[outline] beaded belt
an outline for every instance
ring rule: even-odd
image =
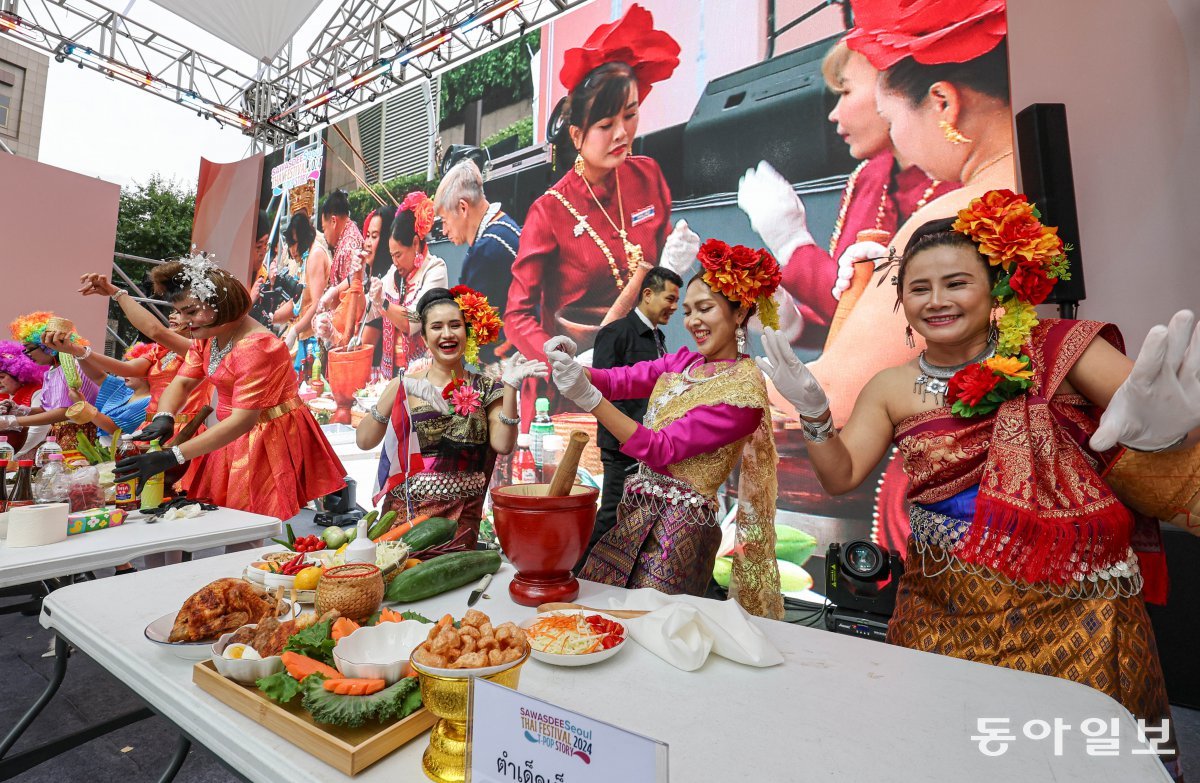
[[[416,502],[428,500],[458,499],[481,495],[486,491],[488,484],[488,476],[481,472],[446,472],[426,471],[409,476],[407,480],[393,490],[391,494],[398,498],[404,498],[406,493],[409,500]]]
[[[933,576],[945,569],[971,573],[1017,588],[1073,598],[1114,598],[1135,595],[1141,592],[1143,582],[1137,557],[1132,548],[1127,549],[1125,558],[1101,568],[1078,562],[1069,582],[1062,584],[1043,582],[1035,583],[1017,582],[982,564],[966,563],[958,558],[955,551],[971,523],[912,504],[909,511],[913,540],[922,559],[922,572],[927,576]],[[934,574],[925,570],[926,560],[941,566]]]
[[[701,512],[705,521],[696,520],[701,524],[718,524],[716,517],[719,507],[715,498],[708,498],[698,492],[687,482],[651,470],[642,463],[638,472],[628,478],[625,483],[623,502],[644,505],[644,501],[650,501],[651,507],[662,506]]]
[[[305,403],[298,397],[296,397],[266,409],[261,410],[258,417],[258,423],[264,423],[279,417],[295,409],[302,407]]]

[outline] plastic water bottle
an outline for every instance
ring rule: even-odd
[[[531,436],[527,433],[518,434],[517,449],[512,462],[512,483],[538,483],[537,469],[530,448]]]
[[[539,472],[540,483],[551,483],[564,450],[565,442],[563,437],[555,434],[545,436],[543,440],[543,463]]]
[[[38,473],[33,485],[34,496],[36,503],[52,503],[67,502],[69,498],[69,477],[64,466],[62,453],[53,453],[47,456],[45,465]]]
[[[47,464],[49,455],[56,454],[60,456],[64,453],[57,442],[56,436],[48,435],[43,442],[37,449],[35,453],[35,467],[42,468]]]
[[[0,435],[0,476],[9,469],[9,464],[13,459],[15,455],[15,451],[8,441],[8,436]]]
[[[140,509],[144,510],[156,508],[163,503],[164,473],[159,473],[145,480],[141,493]],[[160,452],[161,448],[158,440],[151,440],[147,453]]]
[[[535,401],[535,416],[531,424],[529,431],[531,441],[530,445],[535,464],[540,472],[544,462],[544,438],[548,435],[555,435],[555,429],[549,414],[549,402],[548,398],[540,397]]]

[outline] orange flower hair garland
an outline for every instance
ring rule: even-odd
[[[1069,279],[1066,248],[1057,234],[1057,228],[1043,226],[1040,213],[1023,195],[1007,190],[993,190],[976,199],[965,209],[961,210],[951,228],[969,237],[992,266],[1000,266],[1000,273],[992,292],[1005,312],[997,324],[999,335],[994,357],[957,372],[949,381],[948,395],[954,415],[969,417],[991,413],[1002,403],[1027,390],[1032,375],[1031,361],[1023,351],[1033,328],[1038,322],[1034,307],[1046,300],[1056,281]]]
[[[423,191],[414,191],[407,194],[400,206],[400,211],[411,211],[414,216],[414,229],[417,236],[422,239],[426,238],[431,230],[435,219],[434,203]]]
[[[720,293],[730,300],[748,307],[757,304],[757,313],[763,325],[777,329],[779,325],[777,306],[772,298],[782,279],[781,270],[775,258],[765,249],[754,249],[741,245],[731,246],[716,238],[705,241],[697,255],[703,269],[702,278],[711,289]]]
[[[480,346],[489,344],[498,339],[503,323],[499,316],[499,310],[491,306],[486,296],[464,285],[459,285],[449,290],[462,311],[466,324],[468,337],[464,358],[469,364],[478,364]]]

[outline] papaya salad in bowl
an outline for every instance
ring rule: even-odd
[[[522,622],[519,626],[524,630],[530,646],[532,657],[542,662],[563,666],[582,666],[597,663],[616,655],[624,646],[627,638],[627,631],[617,618],[598,612],[567,609],[544,612]]]

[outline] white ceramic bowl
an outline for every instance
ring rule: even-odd
[[[165,648],[178,657],[188,660],[200,661],[208,658],[211,654],[213,642],[209,640],[197,642],[170,642],[169,638],[178,610],[164,615],[150,623],[144,630],[144,634],[147,639]],[[292,618],[299,613],[299,606],[285,599],[283,603],[284,607],[279,616],[280,620]]]
[[[210,646],[212,661],[221,675],[241,683],[253,685],[258,679],[270,676],[283,669],[282,656],[271,656],[259,659],[225,659],[222,654],[236,631],[223,634],[219,640]],[[258,627],[252,624],[244,627],[252,629]]]
[[[621,642],[612,648],[591,653],[574,655],[543,652],[536,649],[531,645],[531,655],[534,659],[554,665],[571,667],[591,665],[608,659],[614,656],[628,644],[628,632]],[[624,627],[624,620],[599,612],[572,610],[557,610],[538,614],[518,624],[525,631],[543,617],[558,615],[582,615],[586,616],[597,615],[614,622],[621,623]]]
[[[272,590],[277,587],[283,587],[285,596],[294,587],[295,579],[295,575],[287,575],[271,572],[264,572],[264,584],[267,590]]]
[[[364,626],[338,641],[333,652],[336,667],[345,677],[352,678],[383,679],[390,685],[401,679],[405,667],[414,649],[427,638],[430,625],[413,619],[400,622],[382,622],[374,626]]]
[[[256,568],[252,566],[247,566],[242,577],[248,581],[259,586],[265,586],[265,577],[268,572],[262,569]]]

